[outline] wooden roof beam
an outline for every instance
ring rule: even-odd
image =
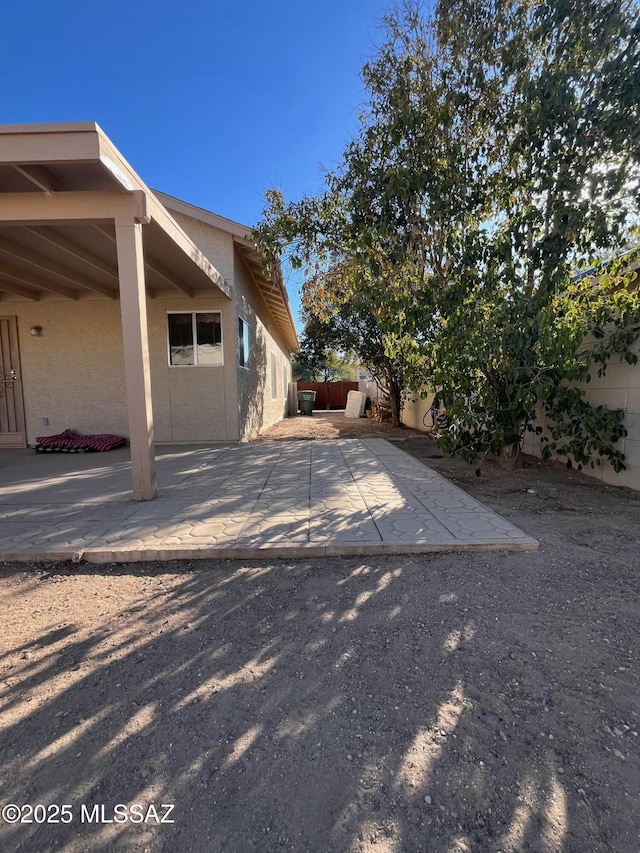
[[[92,191],[71,192],[65,191],[50,194],[24,193],[0,193],[0,225],[52,224],[58,222],[103,222],[123,217],[131,217],[140,222],[148,221],[147,198],[145,192],[137,191],[131,193]]]
[[[0,293],[7,293],[15,296],[19,296],[34,301],[39,301],[39,291],[32,290],[15,283],[6,281],[0,276]]]
[[[145,252],[144,257],[145,266],[158,275],[170,285],[191,298],[193,295],[193,290],[180,281],[158,261],[150,258]],[[96,230],[115,244],[116,238],[107,227],[97,224],[93,226]]]
[[[12,168],[40,190],[47,194],[50,194],[59,190],[63,189],[46,168],[38,165],[22,165],[12,164]]]
[[[73,257],[82,261],[88,265],[110,277],[118,282],[118,273],[116,267],[97,257],[79,245],[56,232],[46,228],[25,226],[24,230],[41,240],[62,250]]]
[[[62,296],[71,300],[78,300],[78,292],[65,286],[33,274],[26,270],[0,260],[0,275],[22,284],[35,287]]]
[[[161,263],[154,259],[145,259],[145,265],[170,285],[177,289],[189,297],[193,297],[193,290],[186,285],[182,283],[171,274]]]
[[[26,262],[46,274],[54,275],[82,288],[98,293],[112,299],[116,299],[118,295],[117,289],[108,286],[94,281],[24,247],[0,237],[0,253],[15,259]],[[65,295],[63,291],[58,290],[53,292],[59,292]],[[48,289],[53,289],[50,282]],[[72,297],[77,298],[77,295]]]

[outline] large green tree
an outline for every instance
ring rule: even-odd
[[[358,360],[354,353],[344,350],[341,337],[333,322],[323,322],[312,316],[306,316],[304,329],[300,343],[300,350],[294,355],[293,366],[293,379],[316,382],[332,382],[342,380],[353,380],[358,366]]]
[[[428,20],[411,4],[385,16],[385,39],[362,73],[368,97],[359,130],[337,170],[327,174],[324,195],[288,204],[274,191],[256,236],[275,257],[288,247],[293,262],[309,269],[302,299],[311,317],[332,324],[390,389],[396,418],[403,388],[419,389],[426,381],[444,389],[453,426],[441,438],[447,449],[473,458],[493,452],[516,462],[525,430],[531,428],[540,407],[545,407],[551,430],[549,448],[563,449],[581,465],[595,452],[623,464],[614,444],[623,432],[621,414],[590,406],[568,381],[586,380],[614,356],[634,361],[632,346],[640,327],[637,290],[623,279],[624,265],[577,277],[575,271],[626,249],[637,221],[638,193],[640,70],[638,8],[626,0],[567,0],[534,4],[517,0],[441,0]],[[585,335],[597,327],[602,335],[587,346]]]
[[[626,248],[638,219],[640,65],[638,8],[633,3],[586,0],[535,4],[498,0],[479,5],[465,0],[442,0],[437,9],[438,38],[449,46],[452,62],[449,74],[454,89],[467,88],[477,105],[484,138],[473,143],[484,157],[482,183],[489,214],[472,227],[470,252],[453,256],[432,363],[435,380],[449,390],[453,425],[442,440],[448,449],[470,456],[500,452],[506,460],[517,461],[524,431],[531,428],[540,408],[545,410],[551,431],[548,449],[562,450],[581,466],[594,454],[607,456],[617,468],[623,463],[614,443],[623,434],[622,413],[591,406],[569,381],[587,381],[613,357],[636,360],[630,347],[640,331],[638,290],[624,285],[625,267],[632,259],[580,276],[575,271]],[[604,330],[597,346],[585,345],[586,335],[593,328]],[[463,30],[459,24],[466,17],[473,25]]]
[[[292,265],[308,270],[303,289],[303,304],[308,316],[337,329],[343,348],[354,351],[390,397],[393,422],[399,424],[403,390],[424,380],[424,347],[430,334],[425,319],[424,275],[435,248],[432,235],[441,227],[437,216],[451,215],[450,205],[431,194],[430,179],[451,149],[438,131],[447,126],[446,116],[439,116],[442,100],[436,79],[430,29],[413,9],[400,16],[385,17],[388,38],[373,61],[364,67],[362,76],[369,99],[364,109],[358,134],[346,149],[340,167],[325,175],[326,189],[324,195],[286,204],[280,192],[269,191],[264,217],[254,233],[269,257],[279,257],[286,252]],[[425,49],[411,49],[411,42],[416,41]]]

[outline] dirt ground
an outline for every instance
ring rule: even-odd
[[[375,437],[405,439],[409,436],[421,437],[422,433],[403,427],[393,427],[390,423],[373,421],[367,418],[350,419],[345,417],[343,411],[315,411],[312,416],[299,415],[294,418],[287,418],[277,423],[258,436],[257,441],[301,440],[316,439],[351,438]]]
[[[111,566],[5,565],[0,574],[1,635],[0,640],[0,797],[4,804],[69,804],[66,811],[44,813],[59,823],[39,823],[43,810],[19,813],[33,822],[0,824],[0,850],[44,853],[218,851],[350,851],[354,853],[610,851],[636,853],[640,848],[640,696],[638,672],[640,641],[640,493],[605,487],[563,468],[535,463],[511,475],[488,466],[479,479],[467,465],[441,458],[430,439],[402,430],[386,435],[542,541],[538,553],[466,553],[428,556],[246,562],[218,561]],[[330,429],[314,417],[291,421],[287,428]],[[141,809],[114,809],[136,802]]]

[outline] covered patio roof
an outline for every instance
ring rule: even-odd
[[[115,222],[123,217],[144,224],[144,272],[147,295],[151,298],[179,293],[190,296],[212,293],[230,295],[227,283],[94,122],[66,124],[18,125],[0,126],[0,301],[82,300],[88,298],[116,299],[120,296]]]
[[[148,188],[95,122],[0,126],[0,313],[4,302],[30,302],[98,300],[119,300],[121,319],[134,500],[149,500],[156,496],[156,480],[147,323],[147,299],[180,294],[189,297],[204,295],[231,297],[229,284],[188,235],[154,193]],[[277,299],[269,304],[285,326],[290,319]],[[278,297],[286,302],[286,293],[283,288]],[[247,244],[242,251],[252,252]]]

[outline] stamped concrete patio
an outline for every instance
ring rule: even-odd
[[[70,559],[94,563],[191,558],[249,558],[262,556],[285,557],[387,553],[414,553],[457,550],[536,550],[538,542],[390,442],[382,439],[339,439],[190,447],[159,448],[157,459],[159,498],[145,504],[130,500],[130,462],[126,448],[105,454],[69,455],[41,455],[28,451],[6,455],[0,465],[0,560]]]

